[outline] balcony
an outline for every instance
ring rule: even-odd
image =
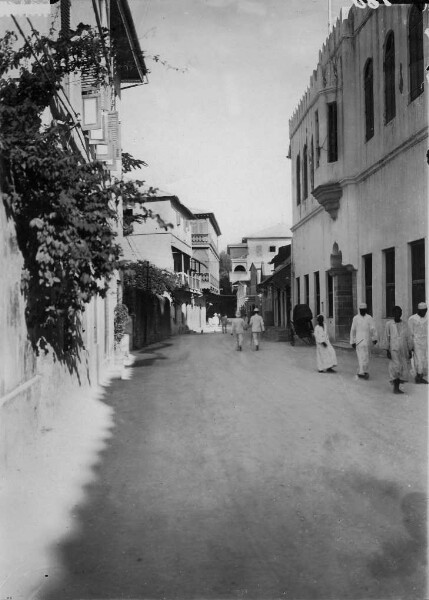
[[[230,284],[231,283],[232,284],[244,281],[246,281],[250,280],[250,274],[246,271],[233,271],[229,273]]]
[[[215,293],[219,294],[220,291],[219,286],[219,282],[217,278],[216,278],[211,274],[207,273],[203,273],[202,275],[201,273],[202,288],[208,289],[206,288],[208,288]]]
[[[214,239],[211,235],[198,233],[198,234],[193,233],[192,236],[192,246],[195,247],[200,247],[207,246],[211,245],[213,248],[217,249],[217,240]]]
[[[201,284],[201,275],[194,273],[190,274],[183,272],[176,272],[176,275],[179,276],[182,286],[192,291],[200,291],[202,287]]]

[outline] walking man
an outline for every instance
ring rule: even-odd
[[[335,351],[330,342],[326,325],[324,322],[324,315],[320,314],[317,317],[317,324],[314,331],[316,344],[316,354],[317,366],[319,373],[326,372],[334,372],[334,368],[337,364],[337,360]]]
[[[255,347],[255,351],[259,351],[259,342],[261,333],[265,331],[264,322],[262,318],[259,314],[259,309],[254,307],[254,313],[250,319],[249,325],[250,325],[252,333],[252,337],[253,343]]]
[[[408,321],[410,336],[410,341],[414,356],[414,361],[416,374],[415,381],[417,383],[427,384],[429,382],[423,377],[428,375],[428,359],[427,355],[428,333],[428,327],[427,306],[425,302],[418,303],[417,313],[411,316]]]
[[[227,315],[223,315],[221,319],[222,331],[222,333],[227,333],[227,327],[228,319]]]
[[[377,344],[377,333],[372,316],[367,313],[367,307],[366,303],[361,303],[359,306],[359,314],[354,316],[350,333],[350,345],[356,350],[359,366],[358,377],[364,379],[369,379],[369,365],[371,344]]]
[[[241,351],[242,349],[243,339],[243,335],[246,328],[247,328],[246,324],[244,320],[241,316],[240,311],[236,311],[236,317],[232,321],[232,330],[231,335],[235,335],[237,345],[236,350]]]
[[[407,324],[401,320],[402,314],[402,309],[398,306],[394,306],[394,320],[389,320],[386,324],[385,332],[387,356],[389,360],[388,370],[389,370],[390,381],[393,385],[393,394],[401,394],[404,392],[399,388],[400,384],[408,380],[410,351],[410,342]]]

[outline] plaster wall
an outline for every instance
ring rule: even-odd
[[[400,5],[373,10],[352,8],[343,12],[319,54],[319,62],[310,79],[310,85],[289,122],[291,142],[293,214],[293,279],[300,278],[302,303],[304,296],[304,275],[309,274],[311,309],[315,309],[314,271],[320,271],[320,297],[323,310],[327,311],[327,288],[326,271],[331,268],[330,257],[335,241],[342,253],[342,265],[351,265],[354,271],[353,307],[364,298],[363,254],[372,254],[373,268],[372,290],[373,312],[380,336],[386,321],[383,249],[395,248],[395,302],[403,307],[404,317],[411,315],[411,258],[410,243],[423,238],[426,242],[426,273],[427,269],[427,227],[428,170],[425,157],[428,133],[427,90],[411,101],[409,90],[408,18],[411,6]],[[396,115],[389,123],[385,123],[384,106],[384,42],[389,31],[393,31],[395,39],[395,91]],[[364,94],[364,68],[369,57],[373,60],[374,86],[374,135],[366,141]],[[337,101],[338,111],[338,161],[327,163],[327,102]],[[342,190],[337,214],[327,212],[317,201],[312,192],[316,187],[335,182]],[[313,141],[313,164],[308,163],[308,195],[303,194],[303,149],[306,144],[309,160]],[[296,162],[298,154],[301,158],[301,197],[298,203]],[[428,38],[424,35],[424,65],[429,62]],[[423,31],[429,27],[429,17],[427,9],[423,14]],[[315,169],[313,187],[311,180],[311,166]],[[298,299],[294,289],[294,303]]]
[[[289,238],[273,238],[265,239],[249,238],[247,242],[248,246],[247,263],[247,270],[249,270],[252,263],[258,268],[261,266],[261,262],[265,264],[266,274],[272,273],[274,269],[274,265],[270,265],[268,264],[278,252],[279,247],[284,245],[288,242]],[[275,247],[275,250],[270,251],[270,247]]]

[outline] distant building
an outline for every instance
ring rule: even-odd
[[[213,212],[199,209],[192,209],[195,218],[191,221],[192,239],[192,245],[193,257],[202,265],[201,288],[216,294],[220,294],[219,279],[219,260],[218,239],[221,233],[218,223]]]
[[[272,260],[278,252],[280,247],[291,243],[292,235],[287,225],[279,224],[242,238],[241,243],[227,245],[227,252],[231,258],[232,268],[230,275],[230,281],[237,293],[237,308],[241,309],[246,306],[246,310],[250,312],[255,306],[261,307],[261,298],[258,294],[257,287],[265,278],[270,276],[274,270]]]
[[[262,292],[261,302],[263,315],[266,325],[273,325],[277,327],[285,328],[290,323],[292,305],[291,294],[291,244],[285,246],[281,246],[278,253],[271,261],[274,267],[273,273],[262,281],[257,287],[257,293]]]
[[[381,335],[387,318],[392,317],[394,304],[401,305],[405,319],[415,310],[417,303],[426,297],[428,167],[426,160],[428,129],[427,91],[424,81],[424,67],[429,63],[428,44],[423,32],[429,27],[429,13],[422,10],[423,5],[393,5],[375,9],[354,7],[342,13],[321,51],[318,64],[310,79],[310,84],[289,123],[293,186],[293,235],[294,303],[309,303],[314,315],[324,312],[333,337],[347,340],[353,314],[357,311],[358,302],[365,300]]]
[[[175,291],[168,304],[158,299],[163,312],[170,311],[171,320],[170,327],[171,334],[190,330],[201,332],[206,324],[206,302],[201,291],[212,283],[218,294],[219,268],[219,256],[217,252],[217,236],[220,231],[213,213],[202,213],[197,216],[179,200],[177,196],[158,190],[155,194],[147,195],[143,206],[124,207],[124,218],[143,216],[148,209],[153,216],[159,216],[161,221],[155,218],[146,218],[132,224],[132,229],[123,238],[123,250],[125,259],[132,262],[142,260],[175,273],[180,277],[182,287]],[[134,339],[144,344],[153,341],[147,322],[148,318],[153,321],[154,311],[151,304],[142,294],[128,293],[127,298],[132,305],[140,308],[136,317]],[[193,248],[193,229],[196,224],[207,233],[199,233]],[[152,324],[155,328],[155,335],[165,337],[165,333],[160,326]]]
[[[155,195],[147,195],[143,207],[137,204],[133,207],[124,207],[124,216],[132,216],[144,215],[144,209],[150,210],[153,215],[158,215],[166,225],[166,228],[156,218],[148,218],[132,224],[132,232],[124,237],[123,250],[125,259],[131,261],[146,260],[156,266],[179,274],[184,285],[188,287],[191,292],[201,292],[201,266],[193,257],[191,224],[195,215],[181,202],[177,196],[159,190]]]

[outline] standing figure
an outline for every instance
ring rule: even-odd
[[[227,329],[228,319],[227,315],[223,315],[221,319],[222,329],[222,333],[227,333]]]
[[[244,320],[241,316],[240,311],[236,311],[236,317],[232,321],[232,330],[231,335],[235,335],[237,344],[236,348],[239,352],[242,350],[243,338],[244,331],[246,330],[247,326]]]
[[[259,309],[254,307],[254,313],[250,319],[249,325],[250,325],[252,333],[252,337],[253,343],[255,347],[255,351],[259,351],[259,342],[261,333],[265,331],[264,322],[262,318],[259,314]]]
[[[319,373],[327,371],[328,372],[334,372],[333,367],[337,365],[337,360],[335,351],[329,339],[327,328],[324,322],[324,315],[320,314],[317,317],[317,324],[314,330],[316,345],[316,352],[317,366]]]
[[[358,378],[369,379],[369,365],[371,344],[377,344],[377,333],[372,316],[367,313],[367,306],[364,302],[359,305],[359,314],[354,316],[350,333],[350,343],[356,351],[359,365]]]
[[[389,370],[390,381],[393,385],[393,393],[402,395],[403,391],[399,388],[400,384],[408,380],[410,351],[411,347],[407,324],[401,320],[402,310],[400,306],[394,306],[394,320],[389,320],[386,324],[385,332],[387,356],[389,360],[388,370]]]
[[[411,316],[408,321],[411,347],[414,355],[414,361],[416,373],[415,382],[419,384],[426,384],[429,382],[423,377],[428,375],[428,357],[427,353],[428,335],[428,327],[427,306],[425,302],[418,303],[417,313]]]

